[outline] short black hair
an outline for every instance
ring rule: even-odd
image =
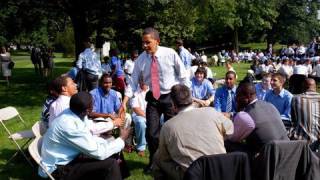
[[[180,39],[176,39],[176,44],[180,46],[183,46],[183,40],[179,38]]]
[[[111,78],[111,79],[112,81],[112,77],[109,75],[111,74],[106,73],[104,74],[103,74],[99,80],[99,85],[102,85],[104,79],[107,78]]]
[[[252,94],[256,94],[256,92],[255,85],[253,83],[245,81],[241,81],[237,88],[236,93],[237,95],[239,92],[244,93],[244,91],[247,93]]]
[[[92,97],[90,93],[83,91],[72,96],[70,100],[70,110],[74,113],[78,115],[83,113],[87,111],[92,105]]]
[[[68,76],[66,75],[63,75],[59,76],[52,81],[53,90],[54,90],[59,94],[63,93],[62,92],[62,88],[63,86],[67,86],[67,80],[68,78],[72,79]]]
[[[192,101],[190,89],[185,85],[179,84],[175,85],[171,88],[171,93],[170,93],[172,101],[176,107],[180,108],[188,106],[193,103],[192,102]]]
[[[151,27],[147,27],[149,28],[145,28],[142,34],[143,35],[147,35],[148,34],[152,35],[153,38],[157,40],[160,40],[160,36],[158,31],[155,29]]]

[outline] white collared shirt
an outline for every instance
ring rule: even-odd
[[[189,88],[191,84],[189,78],[188,80],[187,72],[178,54],[171,48],[163,47],[159,45],[155,55],[158,62],[158,66],[160,85],[160,94],[167,94],[171,92],[171,87],[177,84],[181,83],[187,85]],[[151,78],[151,61],[152,63],[151,55],[145,52],[141,53],[135,62],[134,71],[133,69],[132,78],[131,85],[132,91],[127,91],[125,96],[132,97],[132,93],[136,91],[138,88],[139,77],[142,75],[145,84],[149,86],[152,91]],[[132,92],[128,93],[127,92]]]
[[[70,108],[69,107],[71,97],[70,96],[60,95],[59,96],[52,104],[51,104],[49,112],[49,127],[50,127],[54,119],[62,112],[66,109]]]

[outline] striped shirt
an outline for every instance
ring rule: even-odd
[[[320,101],[320,94],[316,92],[307,92],[293,97],[292,102],[292,119],[293,121],[296,125],[294,134],[294,138],[297,139],[305,139],[309,141],[309,143],[313,143],[315,141],[319,139],[320,135]]]

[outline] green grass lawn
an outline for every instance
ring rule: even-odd
[[[13,75],[9,87],[6,86],[6,82],[1,77],[0,84],[0,108],[8,106],[15,106],[27,123],[27,128],[31,128],[34,123],[39,120],[41,110],[43,102],[46,96],[46,83],[51,79],[46,79],[36,76],[28,53],[22,52],[13,54],[12,58],[16,63],[15,67],[12,73]],[[5,165],[7,161],[16,150],[14,145],[7,139],[7,135],[2,127],[0,127],[0,180],[11,179],[38,179],[36,168],[31,168],[21,155],[18,155],[10,164]],[[148,161],[147,157],[140,158],[136,153],[126,154],[125,152],[125,158],[128,164],[131,174],[130,180],[152,179],[151,175],[145,175],[142,170],[146,165]],[[53,77],[68,71],[71,66],[72,58],[62,58],[60,54],[56,54],[55,63],[55,68]],[[233,64],[234,68],[238,74],[239,79],[243,78],[250,64],[239,63],[241,64]],[[226,72],[225,68],[220,66],[211,68],[216,74],[216,78],[223,78]],[[7,123],[10,129],[17,130],[25,129],[22,124],[18,123],[15,121],[11,123]]]

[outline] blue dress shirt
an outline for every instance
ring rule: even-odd
[[[119,109],[121,104],[119,99],[117,95],[115,90],[111,89],[109,90],[108,94],[104,94],[103,89],[100,87],[97,88],[92,90],[90,93],[92,95],[93,99],[93,112],[100,113],[112,114],[117,113]]]
[[[100,76],[102,73],[101,64],[100,60],[97,55],[91,48],[87,48],[79,55],[79,59],[76,64],[76,65],[79,69],[83,69],[89,73],[91,74]]]
[[[41,164],[46,168],[49,173],[51,173],[57,169],[57,165],[65,165],[69,163],[80,154],[82,153],[91,157],[99,160],[103,160],[107,158],[116,153],[120,152],[124,146],[124,142],[120,137],[112,141],[109,141],[97,136],[92,135],[90,130],[87,125],[89,120],[86,117],[83,121],[75,114],[69,109],[64,110],[59,117],[57,117],[43,137],[43,140],[41,152],[42,159]],[[40,167],[38,170],[39,175],[43,177],[48,177]]]
[[[115,73],[116,77],[119,77],[124,76],[124,71],[122,67],[122,60],[119,58],[115,56],[111,57],[111,68],[114,69],[115,69]]]
[[[211,82],[209,80],[205,79],[204,78],[202,82],[199,82],[195,77],[191,79],[192,86],[191,84],[192,97],[194,97],[198,99],[205,100],[206,100],[212,96],[214,96],[215,91],[213,87]]]
[[[214,107],[217,111],[222,112],[226,112],[227,101],[228,95],[228,90],[226,86],[224,85],[216,90],[215,94],[214,103]],[[235,86],[231,89],[232,103],[232,112],[236,112],[236,103],[235,98],[236,90],[236,86]]]
[[[279,112],[281,116],[282,120],[286,120],[291,121],[291,103],[293,95],[288,91],[284,89],[283,88],[280,92],[279,96],[275,94],[274,91],[269,91],[266,95],[264,100],[274,105]]]
[[[188,50],[183,47],[180,47],[179,50],[179,55],[186,69],[189,69],[191,67],[192,55]]]
[[[257,99],[260,100],[265,100],[265,96],[267,92],[272,90],[271,88],[267,90],[265,90],[262,88],[262,84],[260,83],[256,84],[255,86]]]

